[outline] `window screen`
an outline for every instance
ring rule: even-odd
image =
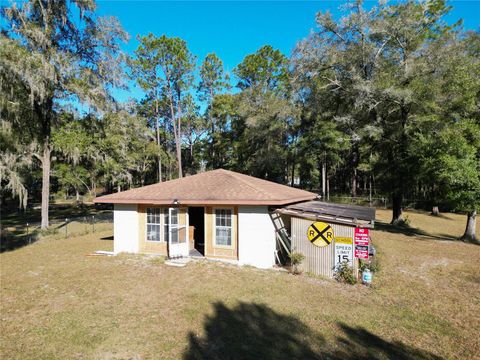
[[[179,235],[178,216],[178,208],[172,209],[170,222],[171,226],[170,232],[171,240],[171,244],[175,244],[179,243]]]

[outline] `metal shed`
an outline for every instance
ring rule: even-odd
[[[329,277],[333,277],[335,264],[335,247],[337,242],[335,238],[354,238],[354,232],[356,227],[365,228],[374,228],[375,209],[361,206],[329,203],[317,201],[309,201],[295,204],[276,210],[276,212],[284,217],[288,216],[290,219],[290,227],[286,229],[290,235],[291,245],[291,250],[302,253],[305,257],[300,267],[303,271],[318,275]],[[329,224],[333,230],[335,237],[333,241],[328,246],[320,247],[313,245],[309,240],[307,236],[307,232],[310,226],[316,221],[320,221]],[[354,270],[358,269],[358,260],[353,258],[353,264]]]

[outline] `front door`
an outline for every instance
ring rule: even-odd
[[[185,209],[181,208],[168,208],[168,224],[169,234],[168,238],[169,248],[169,257],[181,257],[189,255],[189,250],[187,238],[187,234],[186,213]]]

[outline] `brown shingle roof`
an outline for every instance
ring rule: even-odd
[[[94,203],[155,204],[163,205],[172,204],[175,198],[183,205],[206,205],[210,204],[223,205],[284,205],[316,198],[316,194],[242,174],[222,169],[218,169],[190,176],[107,195],[95,198]]]

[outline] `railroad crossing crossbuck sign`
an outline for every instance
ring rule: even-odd
[[[308,238],[313,245],[320,247],[328,246],[334,239],[334,235],[332,227],[328,223],[320,222],[315,222],[309,226],[307,233]]]

